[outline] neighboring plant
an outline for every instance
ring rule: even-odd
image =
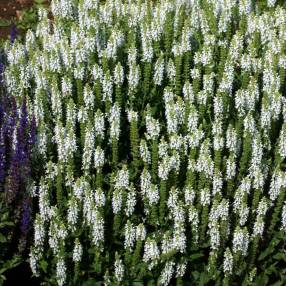
[[[34,119],[28,116],[26,108],[26,102],[23,97],[21,105],[17,105],[14,97],[7,95],[3,74],[5,67],[4,63],[5,57],[1,50],[0,63],[0,160],[0,254],[0,285],[2,285],[5,279],[6,272],[19,265],[27,254],[27,245],[28,235],[31,228],[31,209],[32,205],[28,187],[30,183],[30,162],[32,154],[32,149],[35,142],[35,136],[36,128]],[[15,40],[16,36],[15,32],[11,36],[11,44]]]
[[[286,272],[283,267],[286,224],[285,190],[286,186],[285,160],[286,156],[286,113],[285,88],[286,8],[274,0],[262,1],[209,0],[195,1],[142,1],[54,0],[51,4],[51,15],[44,9],[39,10],[39,23],[34,31],[28,30],[24,43],[17,41],[6,49],[8,65],[5,71],[5,80],[8,90],[22,106],[22,114],[34,114],[38,132],[34,154],[38,158],[32,169],[33,187],[30,199],[36,201],[38,207],[33,218],[34,240],[30,252],[30,266],[35,276],[39,276],[47,285],[196,285],[284,285]],[[18,170],[12,163],[10,168]]]
[[[27,8],[24,9],[20,11],[20,15],[19,16],[16,20],[16,24],[18,28],[23,30],[26,31],[30,29],[34,29],[35,28],[38,21],[38,9],[45,7],[46,7],[49,1],[45,0],[33,0],[33,3],[31,7]]]

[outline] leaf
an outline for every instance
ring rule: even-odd
[[[286,258],[285,254],[284,254],[280,252],[280,253],[275,254],[273,257],[275,260],[284,260],[282,261],[286,262]]]
[[[103,285],[103,281],[97,281],[93,279],[89,279],[89,280],[83,283],[82,286],[99,286]]]
[[[279,281],[275,282],[276,283],[269,285],[272,286],[282,286],[284,282],[282,281]]]
[[[11,21],[6,19],[0,19],[0,27],[7,27],[11,25]]]
[[[189,261],[193,261],[202,257],[204,257],[204,254],[202,253],[196,253],[191,255],[190,255],[188,259]]]
[[[41,260],[40,262],[40,266],[42,270],[46,273],[47,273],[47,270],[48,264],[45,260]]]
[[[274,248],[271,244],[266,250],[262,251],[258,258],[258,261],[260,261],[267,257],[269,255],[274,251]]]
[[[267,267],[267,269],[265,271],[266,274],[278,273],[277,272],[276,264],[279,262],[276,262],[271,265],[272,266]]]
[[[143,281],[133,281],[132,286],[144,286]]]
[[[4,243],[7,242],[7,238],[2,234],[0,232],[0,243]]]

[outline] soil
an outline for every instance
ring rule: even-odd
[[[17,17],[18,17],[22,10],[31,7],[33,4],[33,0],[0,0],[0,23],[2,19],[6,20],[10,20],[13,23]],[[5,39],[9,38],[13,25],[7,26],[1,26],[0,24],[0,38],[5,38]]]

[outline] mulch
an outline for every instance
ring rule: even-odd
[[[13,23],[19,16],[22,10],[31,7],[33,4],[33,0],[0,0],[0,23],[2,19],[6,20],[10,20]],[[12,23],[11,25],[7,26],[1,26],[0,24],[0,38],[5,39],[9,38],[13,25]]]

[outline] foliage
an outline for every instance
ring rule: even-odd
[[[282,2],[273,0],[263,1],[204,0],[200,1],[140,1],[54,0],[51,4],[52,18],[44,8],[39,10],[39,22],[35,30],[28,31],[24,43],[17,41],[5,48],[8,63],[5,73],[5,80],[9,93],[14,96],[17,104],[27,103],[27,115],[34,116],[37,129],[36,148],[32,151],[36,161],[32,166],[33,190],[30,197],[37,205],[33,221],[34,241],[30,251],[30,266],[35,276],[39,276],[48,285],[94,285],[102,282],[106,285],[224,285],[285,285],[285,256],[286,206],[285,199],[286,115],[285,86],[286,11]]]

